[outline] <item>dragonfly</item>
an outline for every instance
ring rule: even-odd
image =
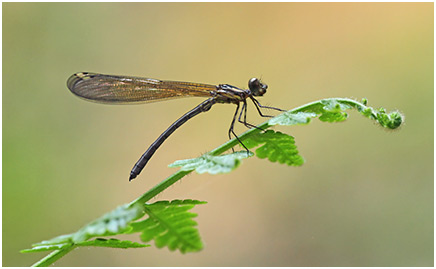
[[[91,101],[108,104],[122,104],[147,103],[167,100],[184,97],[207,97],[207,99],[183,115],[166,129],[149,147],[146,151],[135,164],[130,173],[129,182],[138,176],[156,151],[162,144],[173,132],[190,119],[199,114],[210,110],[213,105],[218,103],[227,104],[236,104],[236,109],[228,132],[229,140],[232,134],[244,148],[249,152],[248,148],[241,141],[234,131],[234,125],[237,117],[239,122],[249,128],[259,128],[246,121],[247,111],[247,99],[251,99],[260,116],[265,117],[273,117],[262,113],[261,108],[271,109],[281,111],[285,111],[278,108],[261,105],[255,97],[263,96],[266,92],[268,87],[257,78],[251,78],[248,83],[248,89],[243,89],[227,84],[212,85],[199,83],[160,80],[156,79],[127,76],[109,75],[87,72],[80,72],[72,75],[67,81],[67,87],[72,93],[81,98]]]

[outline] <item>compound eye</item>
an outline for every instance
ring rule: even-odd
[[[257,88],[260,88],[260,83],[259,79],[255,78],[251,78],[249,81],[248,85],[250,90],[252,90],[252,91]]]
[[[248,85],[250,90],[254,96],[261,96],[266,93],[266,90],[268,86],[266,84],[262,84],[258,78],[252,78],[251,80],[250,78]]]

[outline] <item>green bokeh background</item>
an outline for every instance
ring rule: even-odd
[[[336,97],[368,98],[370,106],[398,109],[406,115],[406,124],[398,131],[386,131],[353,111],[345,123],[330,124],[315,120],[308,126],[275,128],[293,135],[306,162],[302,167],[290,167],[254,158],[248,159],[233,173],[218,176],[192,174],[160,195],[158,199],[199,199],[209,202],[194,209],[205,246],[202,252],[184,255],[155,247],[131,250],[80,248],[54,264],[58,266],[433,266],[433,200],[434,196],[433,177],[433,3],[90,3],[3,3],[3,266],[28,266],[43,257],[44,253],[20,254],[19,250],[30,247],[32,243],[75,231],[88,222],[121,204],[131,201],[175,171],[166,165],[176,160],[195,157],[225,142],[234,106],[218,104],[209,112],[193,119],[176,132],[160,149],[136,181],[127,182],[130,169],[140,155],[176,118],[196,105],[203,99],[190,98],[146,105],[116,106],[96,104],[76,98],[66,89],[66,80],[72,73],[85,71],[217,84],[224,82],[245,88],[249,77],[261,77],[269,86],[269,92],[259,100],[264,104],[289,109],[321,98]],[[248,114],[250,122],[259,123],[263,121],[251,106]]]

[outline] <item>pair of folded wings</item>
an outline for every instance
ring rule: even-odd
[[[217,91],[217,86],[205,84],[184,82],[169,81],[165,81],[147,78],[107,75],[92,73],[76,73],[69,78],[67,82],[67,86],[75,95],[88,100],[104,103],[145,103],[175,98],[192,96],[203,97],[211,97],[213,91]]]

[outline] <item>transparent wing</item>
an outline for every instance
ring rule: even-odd
[[[211,91],[216,91],[217,87],[213,85],[195,83],[157,80],[155,79],[123,76],[107,75],[83,72],[72,75],[67,82],[67,86],[71,92],[80,97],[85,99],[103,103],[143,103],[190,96],[209,97],[212,95]]]

